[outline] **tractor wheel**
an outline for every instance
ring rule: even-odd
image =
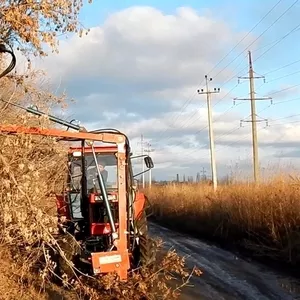
[[[141,235],[139,237],[140,263],[142,266],[151,265],[156,262],[156,244],[154,240],[152,239],[147,235]]]
[[[147,212],[143,211],[139,219],[136,220],[136,226],[139,232],[139,235],[143,235],[148,234],[148,226],[146,213]]]
[[[81,250],[79,246],[72,236],[70,234],[66,234],[62,236],[62,237],[58,242],[58,244],[63,252],[64,252],[64,257],[62,257],[59,252],[56,256],[58,258],[56,259],[57,265],[56,273],[60,278],[65,274],[67,275],[68,279],[70,279],[75,276],[74,275],[74,269],[72,268],[72,264],[76,265],[78,254],[80,254],[80,250]]]
[[[149,237],[148,232],[148,228],[146,212],[144,210],[140,218],[136,221],[136,225],[138,230],[139,244],[138,248],[139,250],[139,256],[138,254],[139,260],[139,264],[143,265],[149,265],[155,262],[156,258],[156,244],[154,240]]]

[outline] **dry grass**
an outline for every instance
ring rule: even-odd
[[[295,265],[300,262],[300,200],[300,185],[292,179],[275,179],[258,187],[251,184],[239,184],[220,186],[217,192],[213,192],[211,186],[199,185],[181,185],[155,186],[146,193],[154,207],[155,215],[159,221],[179,229],[190,232],[204,238],[222,242],[226,245],[237,245],[255,255],[265,256]]]

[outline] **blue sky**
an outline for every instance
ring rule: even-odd
[[[209,9],[214,16],[231,24],[232,27],[240,31],[248,31],[263,17],[265,13],[275,5],[278,1],[259,1],[213,0],[209,1],[193,0],[179,1],[181,0],[153,1],[115,1],[103,0],[101,1],[94,1],[92,5],[88,5],[84,6],[81,15],[82,22],[88,27],[94,27],[102,24],[109,15],[132,6],[149,6],[157,8],[166,14],[171,14],[175,13],[176,9],[183,6],[190,7],[201,12]],[[273,47],[274,43],[298,25],[300,24],[296,16],[300,11],[300,4],[298,3],[271,28],[263,36],[260,40],[261,44],[261,50],[253,51],[253,61],[258,56],[269,50],[267,53],[254,64],[254,68],[257,73],[261,75],[293,62],[297,61],[300,45],[295,43],[295,39],[299,38],[300,30],[295,32]],[[257,92],[260,97],[264,96],[269,90],[276,90],[279,85],[296,85],[299,81],[300,77],[300,73],[293,76],[286,76],[295,72],[300,71],[300,62],[278,71],[273,72],[266,76],[266,84],[262,86],[263,79],[259,79],[255,81],[255,86],[259,88]],[[294,0],[282,1],[258,27],[253,32],[258,35],[262,33],[272,22],[282,14],[284,10],[294,3]],[[298,102],[291,101],[285,103],[283,108],[276,105],[270,107],[271,111],[270,116],[275,118],[281,116],[283,111],[293,114],[294,109]],[[247,87],[248,83],[244,83],[235,89],[236,97],[247,97],[248,92]],[[243,53],[232,65],[241,64],[237,71],[247,68],[247,59],[242,62],[244,55]],[[281,92],[274,97],[274,103],[284,100],[289,100],[297,97],[291,96],[283,100]],[[230,89],[236,85],[238,79],[234,79],[224,86]],[[222,63],[225,67],[230,61],[236,57],[236,52],[230,56]],[[225,101],[221,101],[217,108],[221,111],[228,108],[228,103],[222,104]],[[263,108],[269,106],[269,101],[263,102],[257,104],[258,108]],[[239,107],[247,114],[247,105],[243,105]],[[240,76],[247,76],[247,70],[245,70]],[[222,58],[217,57],[216,63]],[[280,79],[283,75],[288,77]]]
[[[94,1],[92,5],[85,5],[81,13],[81,18],[86,26],[92,26],[101,24],[109,14],[125,9],[132,6],[149,6],[157,8],[167,14],[171,14],[175,12],[178,7],[186,6],[201,11],[209,8],[215,14],[228,21],[226,15],[230,14],[230,17],[240,18],[239,27],[244,26],[245,29],[248,29],[248,25],[252,25],[253,20],[260,17],[250,16],[245,12],[248,10],[257,10],[257,5],[261,6],[258,10],[263,11],[263,8],[269,6],[257,0],[249,2],[244,1],[237,4],[237,1],[233,0],[232,1],[226,0],[215,0],[207,1],[197,0],[181,1],[177,0],[157,1],[120,1],[122,0],[115,1],[104,0],[100,1]],[[271,1],[264,1],[267,2],[271,3]]]
[[[175,172],[194,174],[203,166],[209,170],[209,164],[205,96],[195,94],[196,89],[204,87],[203,77],[205,73],[210,71],[210,64],[216,64],[235,46],[237,41],[244,37],[278,1],[236,1],[232,0],[194,1],[111,1],[104,0],[85,5],[81,13],[81,19],[84,25],[93,29],[93,34],[82,41],[70,41],[65,44],[62,53],[48,64],[49,69],[57,63],[61,65],[60,70],[54,69],[54,75],[58,78],[57,71],[61,72],[61,88],[66,89],[69,95],[78,100],[78,105],[71,107],[72,118],[77,116],[84,122],[90,122],[90,126],[102,126],[106,123],[127,131],[136,146],[141,133],[156,149],[155,157],[161,167],[153,174],[159,178],[174,176]],[[278,123],[292,123],[300,120],[300,116],[285,118],[299,113],[300,89],[300,45],[298,41],[300,36],[300,1],[272,26],[268,28],[296,0],[286,0],[280,2],[276,8],[254,29],[248,37],[246,45],[238,47],[227,56],[210,75],[214,79],[210,88],[221,87],[221,95],[213,95],[213,110],[218,116],[214,123],[216,130],[215,137],[217,141],[223,137],[225,141],[216,142],[218,166],[224,176],[230,164],[235,164],[238,158],[243,168],[251,168],[250,123],[244,123],[245,128],[239,129],[241,119],[250,117],[250,101],[237,101],[233,107],[233,97],[249,98],[249,82],[244,80],[237,86],[238,76],[248,76],[247,49],[252,51],[255,75],[266,75],[266,83],[261,79],[254,80],[258,98],[271,94],[274,104],[270,106],[270,101],[257,101],[257,113],[259,117],[269,119],[270,129],[262,130],[266,122],[258,123],[260,141],[265,138],[265,143],[261,146],[260,155],[264,165],[271,159],[277,161],[278,152],[292,153],[298,130],[295,126],[290,128],[279,126]],[[202,28],[191,28],[192,22],[186,14],[183,18],[180,7],[187,7],[199,16],[205,16],[217,23],[229,26],[230,32],[218,25],[206,35],[203,27],[203,40],[193,40],[193,29],[200,37]],[[173,39],[164,44],[161,38],[166,31],[174,38],[176,46],[172,47]],[[167,122],[169,128],[154,131],[153,124],[161,124],[163,128],[171,115],[173,122]],[[153,20],[153,25],[139,17],[146,12],[148,6],[159,11],[148,10],[146,16]],[[158,60],[164,58],[169,69],[161,69]],[[184,161],[184,157],[194,155],[194,160],[189,164]],[[171,70],[173,65],[179,65],[186,61],[182,68]],[[132,24],[130,18],[126,13],[134,13],[135,20]],[[187,30],[183,35],[177,38],[176,31]],[[263,34],[253,46],[248,46],[253,40]],[[195,64],[201,62],[198,72],[191,62]],[[193,61],[184,54],[185,49],[190,56],[195,57]],[[172,15],[174,23],[170,22],[167,15]],[[161,33],[157,24],[165,26]],[[158,13],[162,13],[160,19],[155,23]],[[89,57],[83,60],[81,56],[87,53]],[[299,84],[294,90],[287,88]],[[173,62],[169,57],[175,52]],[[158,37],[152,36],[155,29]],[[230,146],[232,141],[236,141],[235,146]],[[286,90],[279,93],[273,93],[282,89]],[[189,105],[182,109],[187,100]],[[204,23],[198,20],[197,26]],[[289,33],[296,27],[296,32]],[[208,68],[204,67],[207,59]],[[183,28],[175,24],[183,24]],[[229,36],[235,36],[232,41]],[[224,97],[229,90],[230,94]]]

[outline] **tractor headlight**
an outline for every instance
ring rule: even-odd
[[[117,197],[114,193],[113,195],[109,195],[107,196],[109,201],[112,201],[117,200]],[[95,197],[95,201],[103,201],[103,196],[101,195],[96,195]]]
[[[73,157],[81,157],[82,154],[81,151],[74,151],[73,153]]]

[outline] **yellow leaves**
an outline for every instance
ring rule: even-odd
[[[9,174],[10,173],[10,169],[9,166],[5,166],[4,168],[3,166],[3,171],[4,173]]]
[[[195,268],[194,271],[195,275],[197,276],[201,276],[203,273],[199,268]]]
[[[3,178],[2,183],[4,187],[4,188],[9,189],[10,187],[10,182],[11,184],[10,180],[6,179],[4,179]]]
[[[43,56],[47,55],[43,50],[43,44],[50,46],[51,50],[57,52],[58,42],[57,36],[63,34],[75,32],[79,30],[82,36],[82,26],[79,21],[79,14],[83,5],[83,1],[63,0],[57,0],[38,2],[30,0],[20,4],[16,1],[6,1],[0,0],[0,9],[2,16],[0,23],[0,37],[5,37],[9,31],[8,41],[14,37],[21,45],[20,50],[25,54],[32,53],[36,55]],[[89,0],[88,3],[93,3]]]

